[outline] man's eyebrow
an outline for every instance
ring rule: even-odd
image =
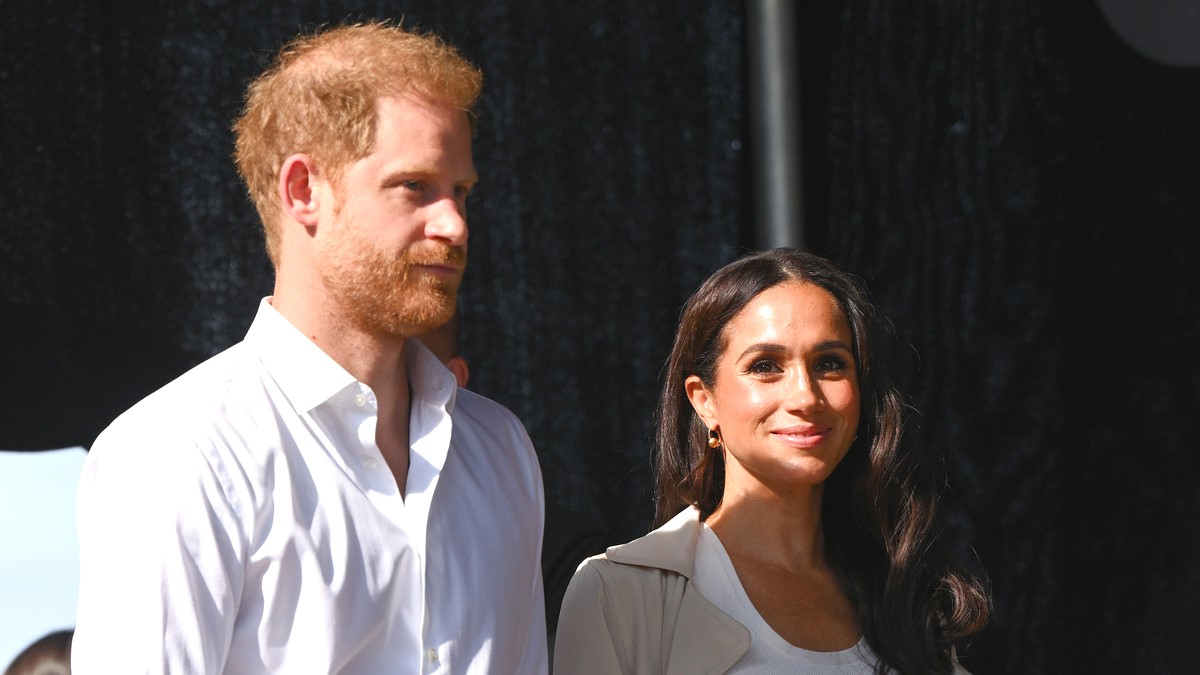
[[[425,166],[417,165],[389,168],[384,170],[381,177],[381,183],[386,184],[401,182],[414,179],[424,179],[438,174],[438,170]],[[462,184],[475,185],[480,181],[478,171],[472,171],[464,174],[455,180],[455,184]]]

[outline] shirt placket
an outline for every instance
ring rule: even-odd
[[[374,393],[365,385],[359,383],[358,389],[351,398],[352,426],[357,436],[358,446],[355,453],[358,465],[359,480],[368,498],[389,520],[406,529],[407,525],[404,514],[404,502],[393,475],[376,441],[378,418],[377,402]]]

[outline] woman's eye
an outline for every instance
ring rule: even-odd
[[[817,372],[840,372],[846,369],[848,365],[847,361],[843,357],[835,355],[827,355],[820,358],[817,363]]]
[[[748,369],[748,372],[756,374],[761,374],[777,372],[780,370],[774,361],[767,359],[760,359],[751,363]]]

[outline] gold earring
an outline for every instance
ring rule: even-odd
[[[720,446],[722,442],[718,432],[714,429],[708,429],[708,438],[707,443],[710,448],[716,448]]]

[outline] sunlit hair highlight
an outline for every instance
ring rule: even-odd
[[[348,164],[371,153],[375,143],[377,103],[383,97],[411,95],[442,105],[456,107],[471,116],[482,87],[482,73],[436,35],[415,32],[382,21],[340,26],[297,37],[283,47],[266,70],[249,85],[244,110],[234,124],[236,165],[262,221],[268,253],[274,265],[279,266],[279,207],[276,194],[280,170],[285,159],[295,153],[307,153],[335,185]]]

